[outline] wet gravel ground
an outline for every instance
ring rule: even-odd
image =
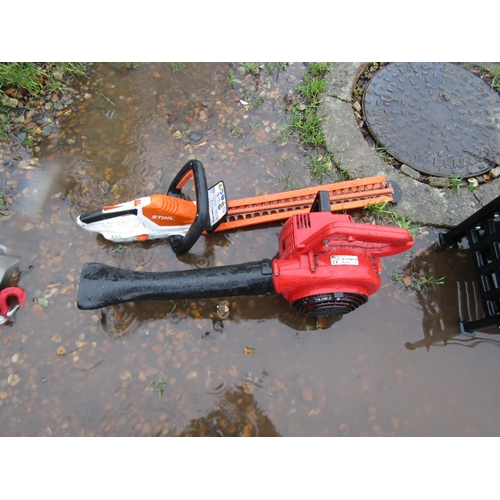
[[[4,147],[0,170],[5,183],[5,208],[9,213],[0,219],[4,243],[21,258],[17,283],[28,295],[14,322],[0,329],[0,434],[4,436],[314,436],[495,435],[499,430],[494,385],[485,384],[481,372],[497,373],[496,349],[485,343],[468,350],[465,343],[452,345],[453,335],[443,337],[429,349],[405,349],[405,344],[456,326],[457,284],[473,279],[465,252],[437,256],[429,250],[438,233],[431,228],[417,227],[413,252],[384,260],[383,287],[368,302],[350,315],[317,320],[293,311],[282,297],[223,297],[219,299],[131,303],[85,312],[76,309],[76,294],[82,265],[93,261],[133,270],[171,271],[245,262],[276,256],[278,226],[203,237],[188,255],[176,258],[165,241],[118,245],[83,230],[74,223],[78,214],[166,189],[179,169],[192,157],[204,163],[210,185],[223,178],[232,199],[286,190],[283,180],[290,173],[304,185],[312,184],[304,167],[304,153],[291,141],[277,141],[285,97],[301,79],[303,65],[289,65],[286,71],[250,75],[238,64],[187,65],[175,73],[171,65],[150,63],[133,67],[97,64],[91,82],[84,81],[55,129],[23,158],[17,144]],[[418,291],[411,286],[420,274],[447,278],[444,285]],[[464,365],[472,367],[470,377],[458,386],[456,382]],[[367,222],[380,221],[359,211],[352,215]],[[236,80],[233,89],[227,85],[230,72]],[[391,280],[400,271],[401,283]]]

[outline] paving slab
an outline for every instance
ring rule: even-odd
[[[395,182],[401,188],[402,198],[393,208],[395,212],[417,224],[448,228],[458,224],[495,198],[500,194],[500,178],[481,185],[473,193],[467,188],[456,189],[433,187],[402,173],[382,160],[371,145],[365,140],[355,118],[353,108],[352,88],[368,63],[358,62],[331,63],[331,71],[326,75],[327,86],[322,97],[322,102],[318,109],[318,116],[323,119],[323,130],[328,151],[332,154],[337,165],[342,169],[347,171],[352,178],[358,178],[384,174],[388,180]]]

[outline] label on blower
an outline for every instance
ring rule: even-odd
[[[347,255],[331,255],[330,258],[331,261],[331,265],[359,265],[358,257],[357,256]]]
[[[210,219],[211,230],[214,230],[220,222],[224,219],[228,212],[227,199],[225,187],[223,181],[218,182],[218,183],[208,190],[209,213]]]

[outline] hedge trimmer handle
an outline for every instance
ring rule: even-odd
[[[180,255],[189,251],[204,231],[210,229],[208,192],[205,171],[203,165],[200,161],[193,159],[186,163],[173,180],[167,192],[169,196],[182,197],[182,189],[189,180],[194,179],[195,190],[196,196],[197,212],[195,219],[185,236],[175,235],[169,237],[170,244],[176,255]]]

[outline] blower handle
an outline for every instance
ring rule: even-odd
[[[194,220],[185,236],[176,235],[169,237],[170,244],[175,254],[178,255],[188,252],[205,230],[209,229],[209,205],[207,184],[204,167],[200,161],[193,159],[186,163],[173,180],[167,192],[168,195],[181,198],[182,193],[182,189],[189,180],[194,178],[194,182],[196,195],[197,213]]]
[[[275,293],[272,271],[272,263],[268,258],[260,261],[237,265],[232,265],[183,271],[163,272],[137,272],[121,269],[98,263],[86,263],[83,267],[78,291],[77,302],[78,308],[84,310],[95,309],[125,302],[140,300],[168,300],[213,298],[246,295],[263,295]]]

